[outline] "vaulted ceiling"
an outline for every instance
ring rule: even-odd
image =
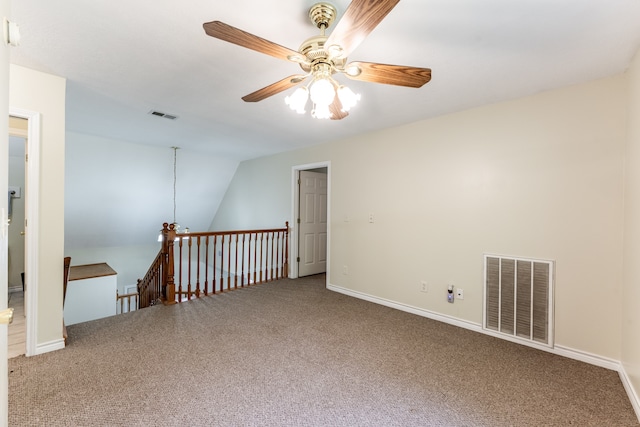
[[[193,230],[206,229],[213,219],[237,165],[243,160],[308,146],[612,75],[623,73],[640,44],[640,0],[402,0],[348,57],[352,60],[432,68],[432,81],[418,89],[348,80],[341,74],[335,78],[363,95],[361,101],[344,120],[320,120],[291,111],[283,101],[293,88],[256,103],[243,102],[242,97],[300,71],[300,66],[207,36],[202,23],[218,20],[296,51],[305,39],[320,34],[307,17],[314,0],[249,0],[215,1],[135,0],[127,2],[100,0],[12,0],[12,20],[21,27],[21,46],[11,49],[11,63],[67,78],[66,108],[67,156],[65,167],[65,249],[153,243],[160,224],[177,216],[177,221]],[[171,184],[172,146],[180,146],[177,186]],[[328,0],[336,6],[339,19],[350,4],[350,0]],[[177,116],[176,121],[149,115],[150,110]],[[172,199],[173,187],[177,189],[177,215]]]
[[[419,89],[353,81],[337,77],[363,96],[361,102],[343,121],[319,120],[290,111],[283,100],[291,91],[280,93],[258,103],[245,103],[241,97],[301,70],[297,65],[208,37],[201,24],[217,19],[296,51],[304,40],[319,33],[306,16],[314,0],[230,1],[193,0],[188,2],[161,0],[135,0],[131,2],[71,0],[13,0],[11,19],[19,24],[22,35],[21,46],[12,50],[10,61],[14,63],[67,78],[67,130],[131,142],[169,147],[175,145],[238,161],[319,143],[595,79],[623,72],[640,44],[640,2],[636,0],[585,1],[581,0],[402,0],[351,55],[348,59],[432,68],[432,81]],[[147,114],[154,110],[177,116],[178,120],[168,120]],[[350,2],[346,0],[333,0],[340,17]]]

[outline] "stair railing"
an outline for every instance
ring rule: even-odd
[[[132,293],[120,294],[117,291],[116,298],[116,314],[121,314],[131,312],[139,309],[139,292]]]
[[[288,276],[289,271],[288,252],[289,244],[288,240],[289,232],[288,221],[284,228],[229,231],[176,233],[169,224],[166,244],[167,261],[166,272],[166,302],[179,302],[206,295],[214,294],[275,280]]]
[[[164,243],[144,277],[137,282],[138,296],[138,308],[145,308],[159,303],[163,298],[163,283],[165,283],[165,269],[166,259]]]
[[[145,276],[138,281],[139,308],[145,308],[161,301],[165,304],[172,304],[204,295],[210,295],[283,278],[289,275],[289,227],[286,221],[285,228],[231,231],[177,233],[174,224],[163,223],[162,244],[159,252]]]

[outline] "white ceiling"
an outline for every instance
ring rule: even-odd
[[[297,49],[303,40],[319,33],[306,17],[313,0],[248,0],[216,1],[134,0],[127,2],[108,0],[13,0],[11,19],[19,24],[22,35],[21,46],[12,50],[10,62],[67,78],[67,130],[123,140],[168,147],[177,145],[238,161],[302,147],[586,81],[623,72],[640,44],[640,0],[402,0],[348,59],[432,68],[433,80],[420,89],[356,82],[337,77],[362,95],[362,101],[344,121],[319,120],[295,114],[283,104],[287,91],[258,103],[245,103],[240,97],[299,71],[299,66],[206,36],[201,25],[205,22],[219,20],[292,49]],[[151,109],[179,116],[176,122],[147,115]],[[334,0],[339,12],[344,12],[349,0]]]

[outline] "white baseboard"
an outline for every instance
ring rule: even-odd
[[[590,364],[619,372],[621,369],[620,361],[613,359],[574,349],[560,345],[556,345],[551,351],[555,354]]]
[[[473,330],[479,332],[483,332],[480,324],[449,316],[394,301],[374,296],[368,294],[329,284],[328,283],[327,289],[353,297],[399,310],[436,320],[463,328]]]
[[[629,399],[638,420],[640,423],[640,399],[623,365],[620,361],[565,347],[557,345],[552,352],[559,355],[618,372],[619,377]]]
[[[64,338],[59,338],[61,339],[50,341],[45,343],[37,344],[36,349],[34,354],[27,356],[33,356],[38,355],[57,350],[64,349],[65,347]]]
[[[559,345],[551,347],[534,343],[525,342],[516,338],[512,339],[506,336],[482,329],[482,325],[477,323],[434,312],[402,303],[374,296],[342,287],[327,283],[327,289],[360,299],[421,316],[449,324],[513,342],[593,365],[616,371],[619,375],[639,421],[640,421],[640,401],[625,370],[620,361]]]
[[[637,417],[640,422],[640,399],[636,391],[633,387],[631,381],[626,372],[622,363],[619,372],[618,370],[621,381],[630,400]]]

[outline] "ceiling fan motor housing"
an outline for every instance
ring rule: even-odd
[[[316,27],[324,30],[328,28],[335,19],[337,14],[336,8],[332,5],[328,3],[321,3],[314,4],[309,11],[309,17],[311,21]]]
[[[323,35],[318,35],[305,40],[298,51],[308,59],[309,63],[300,63],[301,68],[306,72],[309,72],[316,65],[320,63],[326,63],[331,65],[332,67],[343,68],[347,58],[329,58],[329,53],[323,48],[328,37]]]

